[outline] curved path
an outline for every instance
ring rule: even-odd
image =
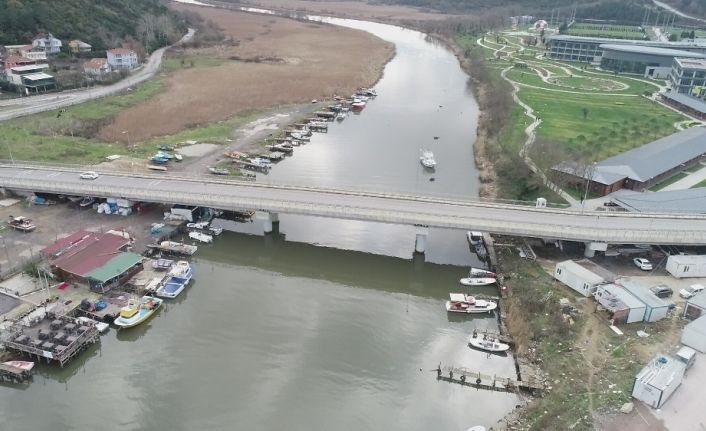
[[[160,67],[164,52],[171,47],[189,41],[195,33],[195,29],[189,28],[188,32],[178,42],[173,45],[161,48],[152,53],[147,62],[139,71],[116,83],[108,86],[57,93],[46,95],[39,95],[7,100],[0,103],[3,108],[0,111],[0,122],[19,117],[78,104],[91,100],[107,96],[123,91],[153,77]]]

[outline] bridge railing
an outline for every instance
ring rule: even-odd
[[[147,172],[140,166],[132,169],[112,167],[108,165],[95,165],[52,162],[40,162],[0,159],[0,166],[11,166],[19,168],[38,169],[55,169],[61,171],[72,171],[78,173],[91,170],[104,175],[113,175],[155,179],[158,180],[195,181],[217,184],[245,185],[255,187],[306,190],[334,193],[359,194],[375,194],[376,196],[412,199],[423,199],[430,198],[445,199],[457,202],[469,202],[534,207],[537,202],[519,200],[483,198],[449,193],[417,194],[407,190],[393,191],[368,186],[350,185],[337,188],[312,184],[288,182],[274,182],[261,177],[256,181],[247,181],[238,177],[227,177],[215,176],[209,173]],[[564,209],[569,207],[569,204],[547,203],[548,208]]]

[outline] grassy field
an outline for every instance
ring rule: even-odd
[[[677,174],[670,177],[664,181],[650,188],[649,190],[653,191],[657,191],[661,190],[670,185],[675,183],[680,180],[685,178],[689,175],[685,172],[681,172]]]
[[[706,187],[706,180],[704,180],[692,186],[691,188],[697,188]]]
[[[599,37],[623,39],[648,39],[641,27],[637,26],[622,25],[600,24],[577,23],[567,29],[566,34],[579,36],[592,37]]]

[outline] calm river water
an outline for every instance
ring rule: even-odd
[[[210,246],[201,247],[195,259],[195,280],[189,289],[145,325],[118,333],[114,329],[94,348],[63,370],[42,365],[33,383],[23,388],[0,386],[1,430],[276,430],[464,430],[473,425],[491,426],[518,402],[514,395],[476,390],[437,381],[432,370],[440,363],[466,367],[501,376],[515,376],[512,357],[490,356],[468,348],[465,341],[474,328],[496,328],[495,317],[448,316],[443,306],[450,291],[459,291],[458,282],[472,261],[462,231],[432,230],[426,260],[411,257],[414,239],[412,228],[281,215],[280,233],[263,237],[258,222],[238,226],[240,233],[226,232]],[[398,50],[377,87],[380,96],[361,113],[331,127],[329,134],[318,136],[271,172],[270,181],[431,194],[477,195],[477,182],[471,154],[478,110],[458,64],[448,50],[428,42],[420,33],[379,24],[345,21],[345,25],[360,27],[396,44]],[[434,150],[439,166],[434,175],[424,172],[418,162],[419,148]]]

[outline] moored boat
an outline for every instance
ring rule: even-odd
[[[130,299],[127,305],[122,308],[118,317],[114,320],[114,324],[120,328],[130,328],[138,325],[149,319],[159,309],[163,302],[162,299],[150,296],[143,296],[140,300]]]
[[[230,171],[228,169],[222,168],[212,167],[208,167],[208,171],[212,174],[217,175],[230,175]]]
[[[467,286],[484,286],[496,283],[496,278],[492,277],[470,277],[468,278],[464,278],[460,279],[460,284]]]
[[[482,232],[474,231],[468,231],[467,234],[467,239],[470,245],[475,246],[482,243],[483,241],[483,236]]]
[[[498,275],[497,274],[491,271],[479,268],[472,267],[469,272],[469,276],[470,278],[481,277],[489,277],[494,278]]]
[[[31,219],[21,216],[14,217],[10,216],[8,223],[9,226],[16,230],[24,232],[30,232],[36,229],[37,225],[33,224]]]
[[[177,297],[186,287],[189,283],[193,275],[193,271],[188,261],[178,261],[170,272],[167,281],[156,290],[156,295],[160,297],[172,299]]]
[[[461,293],[449,293],[450,300],[448,300],[445,305],[448,312],[464,313],[468,314],[485,313],[489,313],[497,308],[497,304],[493,301],[489,301],[477,299],[472,296]]]
[[[25,371],[31,371],[34,367],[35,363],[30,361],[14,360],[10,361],[1,362],[3,363],[1,364],[11,367],[19,369]]]
[[[346,114],[343,112],[339,112],[336,117],[336,120],[340,122],[341,121],[342,121],[346,118]]]
[[[173,241],[162,241],[160,244],[160,249],[166,252],[187,255],[193,255],[197,251],[198,247],[194,245],[191,245]]]
[[[193,231],[192,231],[187,235],[191,238],[197,241],[204,243],[211,243],[213,240],[213,236],[199,232]]]
[[[435,168],[436,164],[436,162],[434,158],[433,152],[429,150],[424,150],[421,155],[420,158],[420,163],[426,168]]]
[[[501,342],[492,336],[485,334],[479,334],[475,330],[469,339],[469,344],[473,347],[486,351],[493,352],[506,352],[511,347],[507,344]]]

